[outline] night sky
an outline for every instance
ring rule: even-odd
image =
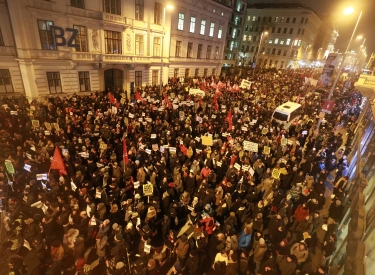
[[[339,34],[338,40],[335,46],[335,50],[339,49],[339,52],[344,52],[347,46],[352,33],[361,10],[363,11],[359,25],[356,32],[356,36],[361,35],[366,38],[365,45],[367,49],[368,58],[375,49],[375,0],[358,0],[354,1],[340,0],[299,0],[302,4],[313,9],[318,15],[330,17],[334,25],[337,26]],[[352,44],[351,49],[357,51],[363,40],[356,39]],[[342,10],[351,5],[355,10],[355,12],[349,15],[344,15]]]

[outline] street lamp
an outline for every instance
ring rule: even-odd
[[[263,31],[261,35],[258,48],[258,52],[256,54],[256,58],[254,64],[255,65],[253,70],[253,74],[252,74],[254,77],[254,73],[256,68],[256,64],[258,60],[259,53],[261,49],[261,45],[263,37],[263,35],[268,35],[268,33],[266,30],[265,32]]]
[[[346,49],[343,55],[343,59],[337,72],[336,77],[330,90],[327,100],[329,100],[332,98],[333,92],[335,89],[337,82],[340,77],[340,75],[344,65],[346,57],[346,54],[349,50],[354,37],[358,26],[362,15],[362,10],[359,15],[353,31],[351,37],[349,41]],[[353,7],[349,7],[343,10],[344,14],[348,15],[349,14],[353,13],[355,11]],[[317,129],[319,130],[320,125],[322,121],[322,118],[320,118],[318,122]]]
[[[161,48],[161,60],[160,77],[160,93],[162,93],[163,83],[163,77],[164,57],[164,41],[165,31],[166,13],[166,9],[171,10],[172,10],[175,8],[171,5],[165,5],[163,9],[163,14],[162,31]]]

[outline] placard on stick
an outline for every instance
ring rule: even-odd
[[[202,136],[202,145],[211,146],[213,145],[213,140],[212,136]]]
[[[265,145],[263,150],[264,154],[266,154],[266,155],[270,154],[270,147],[266,146]]]
[[[275,169],[275,167],[272,171],[272,177],[275,179],[279,179],[280,177],[280,170],[279,169]]]
[[[146,196],[151,196],[153,193],[153,185],[150,183],[143,185],[143,194]]]

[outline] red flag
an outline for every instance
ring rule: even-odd
[[[145,101],[140,94],[138,90],[136,92],[136,96],[135,97],[137,101],[139,100],[143,103],[145,103]]]
[[[230,112],[229,110],[228,114],[226,118],[227,123],[228,121],[228,128],[230,132],[232,129],[232,109],[230,109]]]
[[[63,160],[58,147],[56,145],[52,161],[50,167],[50,171],[51,169],[55,169],[59,170],[60,175],[65,174],[63,175],[67,175],[67,174]]]
[[[166,93],[164,93],[164,102],[167,107],[171,109],[172,108],[172,104],[170,102],[168,97]]]
[[[300,94],[299,94],[296,100],[297,104],[300,100]]]
[[[213,100],[213,102],[215,110],[218,110],[218,106],[216,94],[215,93]]]
[[[206,91],[206,87],[205,83],[202,83],[200,89],[205,92]]]
[[[199,104],[200,107],[202,104],[202,97],[200,97]]]
[[[127,148],[126,144],[126,140],[124,137],[123,142],[123,160],[125,164],[128,164],[129,162]]]
[[[109,99],[111,103],[115,103],[115,99],[111,92],[109,92],[108,96],[109,94]]]

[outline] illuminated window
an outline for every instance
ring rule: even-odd
[[[183,13],[179,13],[178,20],[178,30],[183,30],[184,28],[184,15]]]
[[[212,37],[213,37],[214,33],[215,23],[213,22],[211,22],[210,27],[209,36]]]
[[[247,34],[243,35],[243,41],[246,41],[247,39],[247,35],[245,35]]]
[[[223,25],[219,25],[218,36],[219,39],[223,38],[222,37]]]
[[[196,17],[191,16],[193,17],[191,17],[190,26],[190,32],[192,33],[196,32],[195,31]]]
[[[291,39],[287,39],[286,41],[286,45],[290,45]]]
[[[280,39],[276,38],[274,40],[274,44],[278,44],[279,40]]]
[[[271,37],[268,42],[269,44],[273,44],[273,39]]]
[[[236,34],[237,30],[236,28],[233,29],[232,38],[236,38]]]
[[[253,16],[252,19],[253,22],[257,21],[256,20],[256,16]]]
[[[200,33],[202,35],[206,34],[205,33],[206,24],[206,20],[201,20]]]
[[[231,41],[230,44],[230,50],[232,51],[234,47],[234,41]]]
[[[281,39],[280,41],[280,45],[284,45],[285,41],[285,39]]]
[[[278,17],[275,17],[275,18],[274,22],[278,22]]]
[[[252,40],[252,36],[249,35],[248,37],[248,41],[251,41]]]
[[[42,20],[38,20],[38,26],[40,38],[41,45],[42,49],[47,50],[56,50],[57,48],[57,46],[55,44],[53,31],[51,27],[54,26],[54,22],[52,21]]]

